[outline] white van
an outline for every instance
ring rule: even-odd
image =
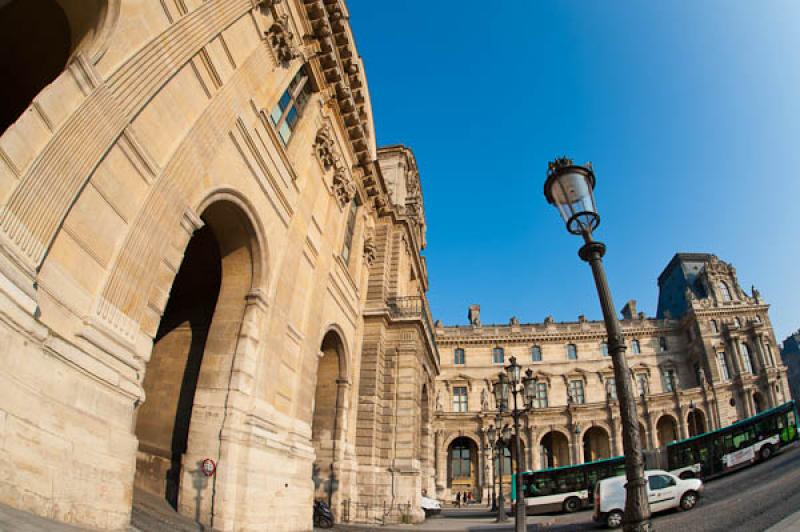
[[[703,490],[703,482],[697,478],[682,479],[668,472],[660,470],[650,470],[645,472],[647,480],[647,489],[651,512],[657,512],[678,507],[683,510],[690,510],[696,505]],[[625,504],[626,492],[625,487],[627,480],[625,476],[617,476],[604,479],[597,483],[594,490],[594,511],[593,518],[595,522],[605,523],[609,528],[617,528],[621,526]]]

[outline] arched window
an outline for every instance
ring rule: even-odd
[[[493,364],[504,364],[504,349],[501,347],[495,347],[493,350]]]
[[[609,355],[608,345],[607,342],[601,342],[600,347],[601,345],[601,350],[602,356],[606,357],[610,356]]]
[[[719,283],[719,287],[723,302],[727,302],[732,300],[731,294],[728,286],[724,281],[720,281]]]
[[[465,363],[465,352],[463,348],[456,348],[454,352],[454,364],[459,365],[464,365]]]
[[[637,339],[633,339],[635,340],[632,340],[632,350],[633,354],[640,354],[641,352],[640,343]]]
[[[539,346],[533,346],[531,350],[531,360],[534,362],[539,362],[542,360],[542,356],[541,347]]]
[[[569,360],[577,360],[578,357],[577,352],[577,348],[575,344],[568,344],[566,347],[566,352],[568,361]]]
[[[661,352],[664,352],[668,350],[668,346],[666,337],[661,336],[663,337],[659,337],[659,348]]]

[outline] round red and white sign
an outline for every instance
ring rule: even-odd
[[[216,464],[211,458],[207,458],[202,461],[201,466],[201,471],[205,476],[209,477],[214,475],[216,468]]]

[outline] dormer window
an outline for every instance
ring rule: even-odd
[[[723,302],[728,302],[732,300],[731,294],[728,285],[724,281],[720,281],[719,288]]]
[[[305,108],[311,93],[311,84],[304,68],[301,68],[294,77],[285,91],[270,113],[269,118],[284,146],[287,145]]]

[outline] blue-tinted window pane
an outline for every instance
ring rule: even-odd
[[[280,126],[278,130],[279,135],[284,144],[287,144],[289,139],[291,135],[291,130],[286,121],[284,121]]]
[[[569,360],[577,360],[577,349],[575,345],[570,343],[567,347],[567,356]]]
[[[295,125],[299,119],[298,113],[295,107],[292,107],[289,111],[286,117],[286,122],[292,130]]]
[[[532,357],[532,361],[537,362],[542,360],[542,356],[541,349],[539,346],[534,346],[532,349],[531,355]]]
[[[277,125],[278,121],[279,121],[281,116],[282,116],[282,110],[279,104],[276,104],[273,108],[270,114],[270,119],[273,125]]]

